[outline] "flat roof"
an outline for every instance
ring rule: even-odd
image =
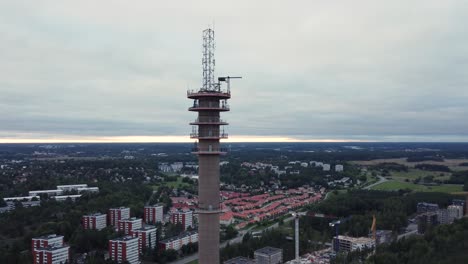
[[[74,184],[70,185],[57,185],[57,188],[66,187],[72,187],[85,186],[89,186],[86,184]]]
[[[70,246],[64,245],[62,246],[54,246],[40,247],[36,249],[39,250],[53,251],[57,250],[62,249],[66,249],[70,248]]]
[[[37,190],[29,191],[29,193],[38,193],[53,192],[62,192],[64,191],[60,189],[56,189],[54,190]]]
[[[67,195],[55,196],[51,198],[69,198],[67,197],[74,198],[78,198],[82,196],[83,195],[80,194],[76,195]]]
[[[159,242],[161,243],[165,243],[174,241],[180,239],[190,236],[194,234],[198,234],[198,231],[187,231],[189,232],[185,232],[177,236],[165,239]]]
[[[63,238],[63,236],[62,235],[52,234],[48,234],[50,235],[44,235],[39,237],[31,238],[33,239],[48,239],[57,238],[61,238],[59,237]]]
[[[134,239],[138,240],[140,238],[136,237],[129,236],[126,236],[117,238],[109,240],[112,241],[125,241],[136,240]]]
[[[259,249],[255,251],[255,254],[258,253],[262,254],[271,255],[279,253],[283,252],[282,251],[282,249],[271,247],[266,247]]]
[[[224,262],[224,264],[251,264],[255,263],[252,261],[254,260],[244,257],[239,256],[241,257],[236,257],[232,259],[230,259]]]
[[[146,205],[145,208],[158,207],[163,207],[164,205],[165,204],[157,203],[159,204],[150,205]]]
[[[154,229],[157,229],[156,226],[148,225],[146,225],[142,227],[137,229],[134,229],[134,231],[146,231]]]
[[[29,199],[36,198],[40,199],[40,196],[22,196],[18,197],[6,197],[2,199],[6,201],[9,200],[18,200]]]
[[[94,213],[85,215],[83,216],[108,216],[106,214],[98,213]]]
[[[352,237],[339,235],[338,238],[340,240],[344,240],[349,241],[355,243],[362,243],[360,244],[366,243],[373,242],[375,241],[371,238],[365,237]]]
[[[142,219],[140,218],[132,217],[130,218],[118,220],[124,222],[128,222],[132,221],[131,222],[139,220],[142,221]]]

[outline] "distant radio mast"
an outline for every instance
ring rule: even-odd
[[[215,66],[214,51],[215,47],[214,38],[214,31],[210,28],[203,31],[203,57],[202,61],[203,73],[202,87],[197,91],[187,91],[187,98],[195,100],[189,110],[198,112],[198,118],[189,124],[193,126],[190,138],[198,139],[191,153],[198,155],[199,167],[199,180],[198,205],[199,225],[198,229],[199,235],[199,263],[214,264],[219,263],[220,259],[219,252],[219,214],[221,214],[219,189],[220,183],[220,155],[227,153],[226,149],[220,147],[220,139],[226,139],[229,135],[219,128],[229,124],[220,118],[220,112],[225,112],[230,110],[227,100],[231,98],[230,89],[230,79],[242,77],[219,77],[215,83],[214,70]],[[220,86],[223,81],[228,85],[225,89]]]

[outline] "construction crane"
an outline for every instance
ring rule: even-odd
[[[339,227],[342,223],[343,224],[351,218],[351,216],[349,216],[349,217],[337,220],[334,221],[329,223],[329,226],[335,229],[335,236],[336,236],[334,248],[337,253],[339,250],[339,243],[338,239],[339,231]]]
[[[292,215],[294,217],[295,221],[295,262],[299,264],[300,263],[299,252],[299,218],[300,216],[304,216],[308,213],[304,212],[293,212]]]
[[[376,240],[376,219],[375,215],[373,215],[373,219],[371,229],[372,233],[372,237],[375,242]]]

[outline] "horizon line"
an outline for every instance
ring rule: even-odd
[[[79,136],[55,136],[57,137],[43,138],[28,137],[12,138],[10,137],[0,138],[0,144],[48,144],[71,143],[79,144],[82,143],[194,143],[194,140],[192,140],[186,136],[121,136],[101,137]],[[460,140],[456,141],[452,140],[429,141],[421,140],[411,140],[400,138],[392,138],[377,140],[379,139],[363,139],[341,138],[323,138],[301,139],[283,136],[235,136],[229,139],[221,141],[221,143],[380,143],[397,143],[395,142],[404,143],[468,143],[468,141]]]

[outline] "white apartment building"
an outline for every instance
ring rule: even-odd
[[[139,256],[140,252],[139,251],[139,238],[130,236],[125,236],[125,237],[109,240],[109,257],[114,261],[118,263],[122,263],[126,261],[131,264],[140,264]]]
[[[194,243],[198,242],[198,232],[196,231],[189,231],[191,232],[186,232],[181,234],[181,235],[163,240],[159,242],[159,248],[162,250],[166,250],[171,249],[178,250],[184,245],[186,245],[190,243]]]
[[[333,239],[333,247],[334,251],[341,251],[350,252],[359,249],[361,250],[367,248],[374,248],[375,246],[375,240],[371,238],[363,237],[352,237],[339,235],[337,238],[336,235]]]
[[[180,223],[181,223],[184,228],[184,230],[187,230],[188,227],[193,227],[193,213],[191,210],[187,209],[181,209],[177,210],[177,209],[172,211],[171,222],[175,224]]]
[[[152,226],[147,225],[143,227],[138,229],[134,229],[132,232],[132,236],[134,237],[138,237],[139,241],[139,249],[141,253],[144,248],[153,249],[156,247],[156,242],[157,228],[154,226]]]
[[[108,224],[112,226],[116,226],[118,225],[118,221],[122,219],[126,219],[130,218],[130,208],[122,207],[118,208],[113,208],[109,209],[108,214]]]
[[[144,208],[144,222],[153,224],[164,221],[163,220],[163,205],[159,204],[158,205],[146,206]]]
[[[61,195],[63,192],[63,190],[57,189],[53,190],[36,190],[30,191],[28,192],[29,196],[37,196],[41,194],[45,194],[49,196],[50,195]]]
[[[96,213],[97,214],[92,214],[83,216],[82,219],[82,225],[84,229],[89,229],[100,230],[104,229],[107,225],[107,216],[106,214]]]
[[[335,172],[343,172],[344,170],[344,166],[340,164],[336,164],[338,165],[335,165]]]
[[[142,219],[133,217],[133,218],[126,219],[122,219],[118,221],[118,230],[123,232],[127,235],[131,235],[133,230],[138,229],[142,227]]]
[[[447,207],[448,212],[449,222],[453,222],[455,219],[459,219],[463,217],[463,210],[464,210],[463,206],[459,205],[451,205]]]
[[[33,263],[36,264],[65,264],[70,262],[69,253],[70,247],[68,246],[49,246],[47,247],[41,248],[37,248],[33,253]]]
[[[64,236],[53,234],[49,234],[51,235],[45,235],[40,237],[32,238],[31,243],[31,251],[33,252],[38,248],[45,248],[50,246],[59,247],[64,246]]]

